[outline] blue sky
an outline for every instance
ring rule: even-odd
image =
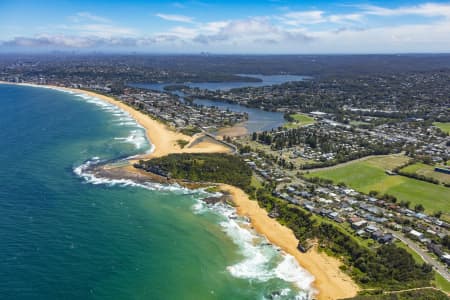
[[[90,51],[95,50],[121,52],[130,51],[157,53],[197,53],[202,52],[225,53],[383,53],[426,52],[450,52],[450,1],[300,1],[275,0],[249,1],[95,1],[27,1],[15,0],[11,1],[0,1],[0,51],[36,51],[65,50]]]

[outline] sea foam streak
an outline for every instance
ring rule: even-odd
[[[73,169],[74,173],[85,180],[86,183],[89,183],[94,185],[98,185],[102,184],[110,186],[133,187],[138,187],[143,188],[148,190],[165,191],[175,192],[181,194],[192,194],[193,191],[176,184],[172,185],[168,185],[152,182],[138,183],[132,180],[128,179],[112,179],[103,177],[99,177],[92,173],[88,171],[91,166],[99,163],[101,161],[98,159],[93,159],[87,161],[81,165]]]
[[[129,136],[122,138],[116,138],[116,140],[122,140],[123,142],[130,143],[134,145],[136,149],[140,149],[147,145],[150,145],[150,149],[146,153],[151,153],[154,149],[153,145],[148,141],[145,133],[145,129],[134,120],[129,113],[125,111],[113,104],[107,102],[97,97],[64,89],[60,89],[56,87],[46,87],[42,86],[43,88],[47,88],[71,94],[79,98],[88,103],[93,104],[97,106],[103,110],[112,114],[112,116],[116,117],[118,122],[115,123],[121,126],[126,126],[135,128],[139,128],[131,131]],[[42,87],[40,86],[34,86],[37,87]]]
[[[316,291],[311,287],[314,277],[301,268],[293,256],[282,252],[276,247],[268,243],[267,239],[250,228],[248,221],[244,218],[236,218],[236,212],[234,208],[228,205],[220,203],[209,205],[200,200],[193,207],[194,212],[200,214],[211,211],[222,216],[224,220],[220,222],[220,226],[239,248],[241,253],[245,257],[242,261],[227,267],[228,272],[235,277],[250,280],[255,280],[263,282],[277,278],[294,285],[295,288],[285,288],[269,296],[272,299],[290,299],[307,300],[312,299]],[[95,185],[104,184],[109,186],[138,187],[150,190],[163,191],[182,194],[195,194],[197,198],[213,195],[200,189],[194,191],[176,184],[170,185],[151,182],[138,183],[129,179],[114,179],[99,177],[88,171],[91,165],[99,163],[100,158],[96,157],[73,169],[75,173],[87,182]],[[137,127],[142,130],[132,130],[129,136],[115,138],[115,140],[132,143],[139,149],[148,142],[141,126],[125,111],[114,105],[95,97],[85,94],[54,88],[54,89],[72,94],[90,103],[97,105],[103,110],[111,113],[118,121],[118,125]],[[154,146],[151,144],[150,153],[154,150]]]
[[[211,212],[223,217],[219,224],[225,232],[239,248],[240,251],[243,256],[243,260],[233,265],[227,267],[227,271],[234,277],[262,282],[274,279],[280,279],[293,285],[292,288],[285,288],[270,296],[270,299],[290,299],[307,300],[312,299],[316,291],[311,287],[314,277],[301,268],[293,256],[282,252],[279,248],[269,243],[266,238],[260,235],[250,228],[250,222],[245,218],[236,216],[236,210],[231,206],[221,203],[217,203],[213,205],[207,205],[202,199],[208,196],[219,196],[220,193],[207,193],[203,189],[191,190],[183,187],[177,184],[172,185],[150,182],[138,183],[129,179],[112,179],[99,177],[88,171],[93,164],[97,164],[101,161],[97,157],[75,168],[74,173],[89,183],[96,185],[102,184],[110,186],[133,187],[138,187],[150,190],[164,191],[181,194],[191,194],[198,200],[192,207],[194,213],[199,214]]]
[[[263,282],[277,278],[295,285],[295,290],[287,288],[282,290],[275,294],[270,296],[271,299],[312,299],[316,292],[311,286],[315,278],[300,267],[298,263],[293,256],[283,252],[277,247],[269,243],[266,238],[260,235],[250,228],[248,220],[240,217],[236,217],[236,212],[234,208],[221,202],[213,205],[207,205],[203,201],[199,200],[193,207],[194,212],[200,214],[211,211],[225,218],[220,222],[220,226],[239,248],[244,259],[234,265],[228,266],[227,270],[235,277]]]
[[[293,299],[303,300],[312,299],[316,291],[311,287],[314,277],[301,268],[292,256],[282,252],[276,247],[272,245],[263,237],[250,228],[248,221],[243,218],[235,218],[236,214],[234,207],[223,204],[208,205],[199,199],[193,207],[194,212],[200,214],[207,212],[213,212],[225,218],[219,224],[238,247],[244,257],[242,261],[228,267],[227,270],[235,277],[264,282],[276,278],[292,284],[296,287],[295,291],[290,288],[284,288],[269,295],[270,299]],[[138,187],[150,190],[165,191],[182,194],[194,194],[199,198],[211,194],[201,190],[193,191],[178,185],[170,185],[151,182],[139,183],[129,179],[113,179],[99,177],[88,171],[91,165],[99,163],[100,159],[96,157],[73,169],[74,173],[89,183],[96,185],[104,184],[109,186]],[[118,107],[103,100],[86,94],[60,88],[35,85],[28,86],[51,89],[74,95],[89,103],[94,104],[118,118],[118,124],[124,126],[131,126],[143,129],[129,114]],[[126,140],[137,145],[135,139],[130,136],[125,138],[115,138],[119,140]],[[153,151],[154,147],[152,143],[149,152]]]

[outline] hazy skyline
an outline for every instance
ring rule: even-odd
[[[196,53],[200,52],[225,53],[253,53],[258,54],[281,53],[390,53],[413,52],[450,52],[450,2],[436,1],[351,1],[347,2],[325,1],[296,1],[270,0],[241,2],[233,1],[160,1],[156,2],[144,1],[97,1],[93,3],[85,1],[4,1],[0,5],[0,51],[46,51],[50,50],[105,51],[132,51],[154,53]]]

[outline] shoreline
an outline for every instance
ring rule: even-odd
[[[109,96],[82,89],[64,87],[49,85],[43,85],[24,83],[15,83],[0,81],[0,84],[4,84],[46,88],[80,94],[84,94],[104,101],[117,107],[128,114],[144,129],[147,140],[153,147],[152,152],[138,155],[134,158],[134,162],[140,159],[146,159],[164,156],[169,154],[178,153],[225,153],[230,152],[230,149],[220,144],[206,141],[198,143],[194,146],[190,148],[181,148],[176,141],[183,140],[189,143],[193,142],[195,138],[175,131],[171,129],[166,125],[148,115],[141,112],[124,103]]]
[[[306,270],[315,277],[313,286],[318,292],[316,295],[318,300],[326,300],[348,298],[355,296],[359,289],[350,276],[342,272],[339,267],[343,264],[338,259],[319,252],[315,246],[305,253],[300,252],[297,248],[298,240],[291,229],[281,224],[275,219],[270,218],[266,210],[260,207],[257,201],[249,199],[248,195],[242,190],[233,186],[220,183],[219,187],[231,195],[236,206],[237,213],[242,216],[246,216],[250,218],[253,228],[259,233],[265,236],[270,242],[279,247],[285,252],[293,256],[302,268]]]
[[[359,289],[348,275],[342,272],[339,268],[342,263],[337,259],[318,252],[315,248],[311,249],[306,253],[302,253],[297,249],[298,241],[291,230],[268,216],[266,211],[258,205],[257,201],[251,200],[245,192],[234,186],[219,184],[221,189],[230,193],[236,206],[236,211],[240,215],[249,217],[254,228],[258,233],[264,236],[272,243],[294,257],[300,266],[314,276],[313,288],[317,291],[317,299],[333,299],[354,297]],[[67,88],[58,86],[4,82],[0,81],[0,84],[21,85],[35,87],[48,88],[82,94],[97,98],[115,106],[126,112],[141,126],[145,129],[147,139],[153,146],[153,153],[140,155],[133,160],[154,158],[176,153],[227,153],[230,149],[222,145],[208,142],[201,142],[190,148],[181,149],[177,142],[179,140],[184,140],[190,143],[195,139],[172,130],[160,122],[124,103],[107,96],[93,92],[74,88]],[[135,168],[128,168],[128,171],[139,173]]]

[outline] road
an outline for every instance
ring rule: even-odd
[[[415,252],[428,264],[432,265],[436,272],[443,276],[446,280],[450,282],[450,274],[446,266],[442,263],[432,258],[427,251],[426,251],[421,248],[417,244],[406,237],[401,233],[386,229],[386,231],[390,232],[392,235],[404,243],[411,249]]]

